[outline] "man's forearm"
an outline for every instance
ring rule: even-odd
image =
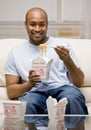
[[[10,99],[17,99],[21,96],[26,92],[30,90],[31,90],[32,86],[29,82],[28,80],[27,82],[25,82],[22,84],[12,84],[7,87],[7,89],[8,95]]]
[[[68,73],[69,77],[73,84],[77,86],[77,87],[81,87],[84,81],[84,75],[80,68],[77,67],[72,60],[71,58],[67,63],[65,63],[66,66],[68,70]]]

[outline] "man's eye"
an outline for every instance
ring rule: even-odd
[[[44,24],[40,24],[41,27],[44,27],[46,25]]]
[[[33,27],[37,25],[33,24],[30,23],[30,27],[31,26]]]

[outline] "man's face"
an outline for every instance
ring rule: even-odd
[[[41,11],[33,11],[29,13],[27,19],[27,21],[25,23],[26,28],[28,33],[30,42],[35,45],[37,45],[41,44],[45,42],[47,38],[46,36],[48,25],[47,18],[46,20],[46,15]]]

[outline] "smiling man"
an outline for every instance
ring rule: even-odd
[[[84,81],[84,75],[77,61],[73,51],[69,44],[64,42],[61,38],[56,38],[48,36],[47,37],[48,22],[48,18],[47,14],[43,9],[39,8],[32,8],[26,13],[25,24],[26,29],[28,33],[29,39],[29,41],[27,41],[15,48],[11,51],[7,61],[6,72],[5,77],[6,75],[6,82],[8,95],[10,99],[14,99],[23,100],[27,101],[26,114],[43,114],[47,113],[47,109],[46,102],[47,98],[50,96],[57,99],[57,101],[61,100],[63,98],[67,98],[68,102],[65,113],[68,114],[88,114],[87,108],[85,104],[85,100],[84,96],[77,87],[81,87]],[[49,78],[48,80],[44,81],[41,80],[40,75],[37,74],[36,71],[32,70],[31,65],[32,60],[37,58],[39,54],[39,45],[42,44],[51,45],[55,47],[53,48],[48,48],[46,51],[45,58],[46,56],[49,60],[53,58],[53,62],[50,69]]]

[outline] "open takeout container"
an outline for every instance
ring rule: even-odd
[[[50,68],[53,61],[53,59],[50,60],[45,57],[40,57],[42,56],[38,57],[32,60],[32,64],[31,65],[33,70],[35,70],[38,75],[40,75],[41,80],[48,80],[49,78]]]
[[[23,120],[24,118],[26,107],[26,101],[14,101],[10,100],[12,101],[4,101],[3,104],[5,117],[6,119],[10,119]]]

